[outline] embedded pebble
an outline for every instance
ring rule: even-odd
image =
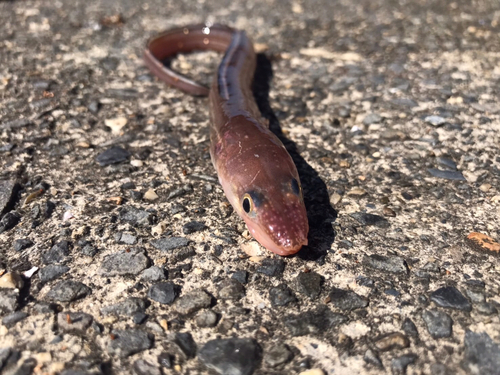
[[[110,148],[99,154],[96,158],[97,161],[101,167],[108,166],[108,165],[117,164],[125,161],[129,158],[131,154],[126,150],[118,146],[114,146]]]
[[[19,311],[17,311],[3,317],[2,320],[2,324],[7,327],[10,327],[14,325],[18,322],[24,320],[29,315],[25,312]],[[1,365],[0,368],[1,370]]]
[[[201,328],[209,327],[213,327],[216,326],[218,320],[218,316],[217,315],[214,311],[210,310],[206,310],[199,313],[196,318],[196,325]]]
[[[247,282],[248,276],[248,272],[244,270],[238,270],[234,272],[231,277],[232,278],[238,281],[242,284],[246,284]]]
[[[14,212],[9,212],[7,213],[1,218],[0,223],[0,233],[2,233],[9,230],[13,228],[18,224],[21,219],[21,215],[16,212],[12,211]]]
[[[450,337],[452,333],[452,326],[453,322],[449,315],[439,310],[424,310],[422,313],[422,317],[427,327],[429,333],[434,339]]]
[[[139,248],[134,248],[120,251],[116,253],[107,256],[102,263],[99,272],[102,275],[108,276],[131,275],[137,275],[150,265],[150,260],[145,254],[143,249]]]
[[[91,293],[91,289],[84,284],[80,282],[72,280],[65,280],[59,282],[53,287],[50,289],[46,295],[46,297],[50,300],[61,302],[71,302],[75,300],[83,298]]]
[[[159,367],[147,361],[142,359],[139,359],[134,362],[133,366],[134,372],[138,375],[162,375],[162,373]]]
[[[224,279],[218,286],[218,295],[220,299],[227,300],[237,300],[243,298],[245,294],[245,289],[242,284],[238,281],[234,279]]]
[[[477,304],[476,309],[478,313],[484,315],[488,316],[493,315],[498,313],[498,311],[496,307],[492,303],[486,302],[482,302]]]
[[[439,165],[449,169],[452,170],[457,170],[457,164],[451,159],[443,157],[438,157],[437,156],[436,161]]]
[[[405,375],[407,370],[407,367],[411,364],[415,363],[418,357],[415,354],[411,353],[395,358],[393,358],[391,362],[391,370],[393,375]]]
[[[19,185],[15,181],[9,180],[0,180],[0,218],[13,206],[16,199],[16,194],[19,189]]]
[[[41,283],[46,283],[56,279],[68,272],[71,269],[67,266],[61,265],[48,265],[48,266],[41,268],[38,273]]]
[[[441,125],[445,123],[447,121],[444,118],[436,115],[433,115],[425,117],[424,121],[436,127]]]
[[[86,313],[82,312],[62,312],[57,315],[57,322],[59,329],[64,332],[81,334],[85,334],[87,330],[92,324],[93,320],[92,316]]]
[[[348,311],[366,307],[368,304],[368,299],[359,295],[351,290],[345,290],[333,287],[329,295],[330,302],[339,309],[344,311]]]
[[[120,357],[127,357],[133,354],[143,351],[152,347],[153,345],[153,335],[143,331],[135,329],[130,329],[126,330],[112,330],[111,337],[108,346],[108,353],[111,355],[116,355]]]
[[[497,342],[493,341],[487,333],[483,332],[476,332],[468,331],[465,333],[464,342],[465,348],[463,364],[464,368],[469,371],[470,374],[479,375],[498,375],[500,367],[500,346]]]
[[[379,115],[375,113],[370,113],[372,114],[368,114],[363,120],[363,124],[366,125],[368,125],[376,123],[379,123],[382,119],[383,118]]]
[[[153,220],[153,216],[150,212],[138,209],[134,207],[123,207],[120,211],[120,219],[125,222],[126,222],[135,226],[141,226],[148,225],[152,224]]]
[[[282,344],[278,344],[272,346],[268,349],[264,351],[263,359],[266,364],[272,368],[279,366],[288,362],[293,358],[293,354],[286,345]]]
[[[167,252],[167,251],[171,251],[175,249],[186,247],[188,245],[189,241],[187,238],[183,237],[163,237],[165,238],[161,238],[154,240],[150,241],[150,244],[155,248],[159,250]]]
[[[257,272],[261,273],[267,276],[276,277],[282,275],[284,271],[285,267],[285,263],[282,259],[270,258],[266,258],[262,260],[261,265],[257,268]]]
[[[212,302],[212,298],[206,291],[199,289],[201,290],[194,290],[178,298],[173,305],[173,309],[177,312],[182,315],[186,315],[194,313],[204,308],[210,307]]]
[[[19,252],[28,248],[29,248],[35,244],[29,239],[27,238],[23,239],[18,239],[14,241],[13,247],[15,251]]]
[[[350,216],[363,225],[368,226],[376,226],[380,228],[388,228],[390,225],[388,221],[383,217],[378,215],[366,213],[364,212],[358,212],[350,214]]]
[[[463,296],[461,292],[454,287],[450,286],[446,287],[442,287],[431,293],[430,298],[436,305],[441,307],[459,310],[467,311],[471,311],[472,309],[471,303]]]
[[[159,197],[154,190],[155,189],[149,189],[144,193],[143,198],[150,201],[152,201],[157,200]]]
[[[309,272],[301,272],[297,275],[296,279],[296,283],[298,291],[308,297],[312,300],[316,299],[319,295],[321,291],[321,276],[315,272],[311,271]]]
[[[416,326],[413,321],[409,318],[405,318],[405,319],[402,324],[402,330],[408,335],[414,337],[418,337],[418,331]]]
[[[487,253],[493,255],[500,255],[500,244],[492,238],[482,233],[473,232],[467,236],[466,241],[467,245],[472,249],[476,251]]]
[[[291,290],[286,284],[280,284],[279,286],[273,287],[269,290],[269,299],[273,307],[284,306],[288,304],[297,301]]]
[[[137,237],[131,234],[127,233],[117,233],[116,237],[115,237],[117,242],[129,245],[133,245],[137,243]]]
[[[197,347],[196,343],[192,336],[189,332],[178,332],[173,337],[170,337],[172,344],[176,346],[176,351],[180,353],[183,358],[183,360],[187,360],[194,357],[196,355]]]
[[[101,312],[103,315],[126,316],[132,316],[137,313],[143,313],[146,309],[146,302],[141,298],[131,297],[126,299],[115,304],[109,305],[101,308]]]
[[[161,282],[156,284],[155,284],[150,287],[148,293],[148,298],[153,300],[162,304],[172,304],[177,297],[179,291],[179,287],[173,283],[169,282]]]
[[[148,282],[154,282],[161,281],[166,279],[165,269],[157,266],[153,266],[144,270],[141,274],[141,280]]]
[[[383,366],[382,362],[379,357],[377,353],[371,349],[367,349],[363,357],[363,359],[365,362],[370,364],[379,368],[383,368]]]
[[[205,230],[207,228],[205,224],[201,222],[196,221],[192,221],[188,223],[186,223],[183,227],[183,233],[187,235],[190,234],[201,231]]]
[[[232,338],[228,339],[215,339],[208,342],[201,348],[198,354],[198,358],[201,363],[218,374],[224,375],[228,374],[235,375],[251,375],[257,367],[261,357],[261,350],[257,342],[252,339],[244,338]]]
[[[462,181],[466,181],[465,177],[463,176],[462,172],[459,171],[443,170],[433,168],[429,168],[428,171],[433,177],[435,177],[450,180]]]
[[[332,311],[325,306],[319,306],[317,309],[304,312],[297,315],[289,315],[284,318],[284,324],[289,330],[292,336],[301,336],[311,334],[323,333],[333,327],[336,327],[348,321],[348,317],[342,314],[332,312]]]
[[[363,257],[362,264],[370,268],[374,269],[393,273],[398,274],[406,274],[409,272],[408,267],[404,259],[398,256],[385,256],[377,254],[366,256]]]
[[[60,263],[65,261],[70,252],[70,242],[64,240],[57,243],[51,247],[51,249],[46,252],[42,255],[42,259],[45,264],[50,265],[48,264]]]
[[[374,344],[377,350],[382,351],[389,351],[395,349],[402,349],[408,347],[410,343],[409,339],[404,335],[400,333],[396,332],[395,333],[391,333],[384,336],[376,340]]]

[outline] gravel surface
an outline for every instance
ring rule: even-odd
[[[0,374],[307,374],[499,374],[500,364],[500,13],[497,1],[299,1],[222,0],[218,1],[25,1],[0,1]],[[140,59],[146,40],[165,28],[206,21],[221,22],[246,30],[260,52],[254,90],[263,115],[291,152],[301,176],[310,225],[309,245],[294,257],[280,258],[257,246],[225,198],[210,161],[207,99],[188,96],[155,80]],[[220,58],[216,53],[206,52],[179,57],[172,62],[174,68],[208,84]]]

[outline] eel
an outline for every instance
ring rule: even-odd
[[[274,253],[284,256],[295,254],[307,243],[309,227],[300,179],[295,164],[283,144],[269,128],[268,123],[261,115],[252,92],[252,85],[256,64],[256,56],[252,43],[244,31],[217,24],[213,25],[200,24],[171,29],[151,38],[148,42],[144,52],[144,61],[151,71],[161,80],[192,95],[209,97],[211,122],[210,133],[210,156],[226,196],[234,209],[245,222],[252,236],[263,246]],[[202,50],[213,50],[224,54],[211,85],[210,89],[193,81],[167,67],[164,62],[178,54]]]

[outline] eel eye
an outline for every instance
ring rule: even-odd
[[[242,204],[243,209],[246,213],[250,213],[251,209],[252,211],[253,205],[252,200],[249,194],[245,194],[243,199]]]
[[[301,190],[298,182],[294,177],[291,182],[291,188],[293,192],[295,195],[300,196],[300,192]]]

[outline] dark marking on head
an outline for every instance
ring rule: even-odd
[[[258,208],[261,206],[264,200],[264,195],[259,192],[255,191],[251,191],[247,193],[251,198],[255,207]]]
[[[291,182],[291,188],[294,194],[298,196],[300,196],[300,187],[298,182],[294,177]]]

